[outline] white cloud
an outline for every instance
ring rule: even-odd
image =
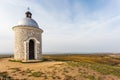
[[[120,37],[117,35],[120,34],[120,25],[119,20],[120,22],[120,17],[119,12],[120,12],[119,8],[120,8],[119,4],[119,0],[114,1],[112,0],[108,1],[108,2],[103,8],[101,5],[101,8],[97,10],[88,12],[88,7],[81,2],[77,2],[73,1],[74,3],[69,4],[71,3],[67,0],[64,0],[60,2],[58,1],[48,1],[44,0],[40,1],[29,0],[31,1],[23,0],[14,0],[12,1],[7,0],[1,1],[0,6],[1,13],[0,14],[1,20],[0,24],[1,28],[0,31],[1,35],[0,33],[1,40],[0,38],[0,43],[2,47],[0,51],[1,52],[5,52],[6,49],[9,49],[6,51],[11,52],[13,49],[13,36],[12,26],[16,25],[19,19],[23,18],[26,10],[26,7],[30,6],[31,7],[31,11],[33,14],[33,18],[39,23],[40,27],[44,30],[43,37],[43,51],[46,52],[120,52],[119,48],[120,42]],[[7,43],[2,43],[5,42]]]

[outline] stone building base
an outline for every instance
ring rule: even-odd
[[[44,61],[42,60],[17,60],[13,58],[12,58],[8,60],[12,62],[16,62],[29,63],[34,63]]]
[[[28,60],[26,61],[24,60],[21,62],[25,63],[29,63],[40,62],[44,60]]]

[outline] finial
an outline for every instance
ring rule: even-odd
[[[30,9],[28,6],[27,10],[29,11]]]
[[[26,17],[31,18],[32,17],[32,13],[28,10],[30,10],[29,6],[27,9],[28,11],[26,13]]]

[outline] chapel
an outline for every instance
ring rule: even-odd
[[[24,18],[18,22],[18,24],[12,28],[14,32],[15,37],[14,42],[14,59],[16,60],[27,61],[25,62],[30,61],[41,61],[42,59],[42,36],[43,30],[41,28],[40,29],[38,24],[32,17],[32,13],[28,10],[25,14],[25,18]]]

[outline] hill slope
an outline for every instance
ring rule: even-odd
[[[119,61],[119,59],[114,58],[106,56],[107,55],[102,56],[103,61],[104,62],[97,60],[101,58],[101,56],[97,56],[92,55],[92,57],[88,56],[78,55],[72,55],[68,56],[64,55],[56,55],[58,56],[52,55],[47,55],[43,57],[48,61],[45,61],[37,63],[27,63],[13,62],[8,60],[11,58],[1,58],[0,61],[0,78],[2,79],[4,78],[14,80],[14,79],[21,80],[120,80],[120,66],[119,68],[118,64],[114,65],[113,64],[109,64],[110,62],[106,61],[108,60],[110,60],[114,62],[114,63],[118,63]],[[92,59],[95,58],[96,57],[96,59]],[[86,58],[88,59],[84,60]],[[107,58],[106,60],[104,59]],[[84,59],[82,58],[84,57]]]

